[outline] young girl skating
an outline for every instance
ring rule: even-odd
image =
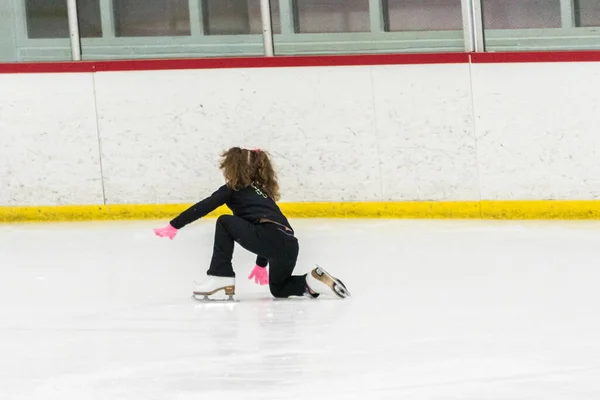
[[[342,282],[320,267],[313,269],[310,273],[303,275],[292,275],[299,252],[298,241],[290,224],[275,202],[279,199],[279,188],[275,172],[267,153],[259,149],[250,150],[234,147],[222,154],[222,159],[220,164],[226,183],[210,196],[194,205],[175,218],[166,227],[153,230],[157,236],[173,239],[180,229],[206,215],[225,203],[234,215],[222,215],[217,219],[213,252],[207,279],[195,287],[194,296],[206,297],[222,290],[231,298],[235,293],[235,275],[232,265],[234,242],[238,243],[247,250],[257,255],[256,264],[249,277],[262,285],[269,284],[271,294],[278,298],[307,295],[315,298],[322,294],[332,294],[341,298],[351,295]],[[265,267],[270,264],[270,277]]]

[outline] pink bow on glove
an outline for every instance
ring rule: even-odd
[[[166,227],[162,228],[158,228],[154,229],[155,234],[160,237],[167,237],[172,240],[176,235],[178,230],[169,224]]]
[[[269,280],[268,272],[266,267],[259,267],[261,266],[256,265],[249,275],[248,279],[252,280],[254,278],[256,284],[263,285],[264,285],[268,284]]]

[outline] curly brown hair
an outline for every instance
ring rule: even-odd
[[[221,154],[220,168],[229,186],[234,189],[237,190],[247,187],[253,184],[275,201],[278,201],[280,197],[279,187],[276,174],[272,164],[268,153],[262,150],[257,149],[253,150],[243,149],[239,147],[232,147]]]

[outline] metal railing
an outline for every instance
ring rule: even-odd
[[[482,7],[481,0],[461,0],[464,36],[464,48],[466,52],[481,52],[485,51],[485,46],[482,13]],[[82,56],[81,49],[81,40],[78,23],[77,0],[64,0],[67,2],[70,38],[72,59],[76,61],[81,60]],[[260,0],[260,5],[262,24],[262,32],[264,51],[264,56],[271,57],[275,55],[274,47],[273,28],[271,17],[271,11],[270,0]]]

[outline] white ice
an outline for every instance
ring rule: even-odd
[[[161,226],[165,221],[0,225],[0,399],[120,400],[211,399],[334,399],[514,399],[567,400],[600,399],[600,222],[496,222],[476,221],[294,220],[301,251],[297,271],[304,274],[317,262],[342,279],[354,296],[348,300],[320,299],[273,300],[266,287],[257,286],[246,279],[255,257],[238,247],[234,258],[239,303],[199,303],[190,298],[194,279],[202,279],[210,258],[215,220],[205,220],[183,229],[174,241],[154,237],[151,228]]]

